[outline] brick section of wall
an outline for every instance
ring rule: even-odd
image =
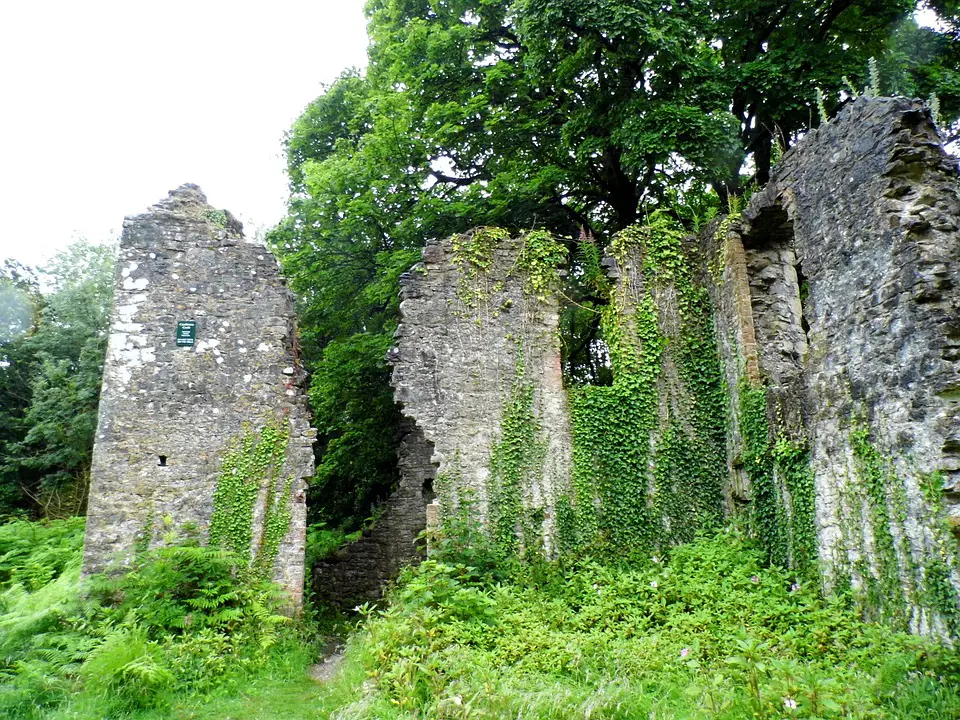
[[[217,473],[225,448],[249,426],[255,429],[273,421],[289,428],[290,436],[282,477],[294,478],[291,499],[292,522],[276,561],[275,576],[299,605],[302,599],[306,511],[304,497],[305,479],[313,475],[312,445],[315,439],[301,386],[304,376],[296,359],[294,305],[273,256],[260,244],[242,239],[241,227],[231,215],[213,209],[197,186],[183,185],[143,215],[129,218],[124,223],[94,454],[84,560],[84,572],[98,572],[114,562],[126,562],[145,533],[151,546],[160,543],[162,534],[194,524],[205,536],[211,516]],[[179,321],[196,322],[194,345],[178,346],[176,336]],[[256,514],[258,523],[264,514],[261,506]]]

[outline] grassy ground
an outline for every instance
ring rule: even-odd
[[[92,633],[70,596],[78,589],[70,554],[77,549],[77,525],[35,533],[27,542],[12,542],[0,527],[0,578],[6,587],[0,599],[0,716],[44,720],[86,720],[127,717],[142,720],[253,720],[270,718],[360,720],[515,718],[524,720],[754,718],[960,718],[960,658],[954,649],[861,622],[843,600],[824,601],[814,586],[777,568],[763,568],[758,550],[732,532],[675,549],[669,559],[652,557],[628,566],[592,560],[477,571],[484,558],[472,557],[470,566],[454,557],[435,558],[407,572],[386,603],[360,613],[338,672],[328,682],[318,683],[307,675],[324,648],[317,622],[281,628],[265,647],[240,643],[228,645],[216,634],[172,623],[156,641],[147,633],[131,667],[107,666],[117,681],[146,689],[121,706],[114,701],[117,685],[96,676],[99,637],[117,630],[108,623]],[[177,682],[154,681],[137,666],[148,658],[162,671],[170,654],[195,661],[194,675],[182,674]],[[35,638],[45,635],[90,645],[71,662],[61,662]],[[126,627],[140,627],[147,620],[135,614]]]

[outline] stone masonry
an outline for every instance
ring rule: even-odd
[[[344,607],[377,600],[386,584],[395,578],[402,567],[421,558],[425,549],[419,538],[426,528],[427,504],[434,498],[432,489],[436,469],[432,463],[433,448],[423,437],[422,432],[411,423],[407,421],[398,452],[398,465],[401,477],[400,485],[387,501],[382,512],[374,526],[364,531],[360,539],[345,546],[313,566],[312,583],[315,598]]]
[[[904,605],[907,624],[916,632],[943,634],[960,586],[955,541],[948,528],[960,526],[960,202],[955,161],[945,153],[927,110],[919,103],[896,97],[854,101],[833,121],[812,132],[781,159],[768,186],[752,198],[740,223],[731,225],[717,248],[724,268],[719,294],[717,328],[735,409],[739,376],[768,388],[769,416],[778,433],[809,442],[816,492],[816,518],[820,561],[828,588],[844,579],[881,602]],[[881,478],[868,478],[853,438],[865,433],[882,463]],[[882,579],[892,573],[903,598],[889,597]],[[952,598],[931,606],[933,596]]]
[[[314,437],[301,385],[304,376],[298,362],[292,300],[273,257],[262,244],[242,238],[242,227],[231,214],[210,207],[198,186],[183,185],[143,215],[125,219],[94,453],[83,571],[89,573],[129,560],[136,546],[156,546],[166,532],[188,532],[192,526],[205,536],[210,521],[219,465],[225,449],[247,429],[276,423],[289,429],[290,438],[280,481],[293,478],[290,506],[292,521],[275,563],[275,578],[299,605],[302,600],[305,529],[305,479],[312,476]],[[259,540],[268,488],[263,486],[254,514],[254,545]]]
[[[536,424],[536,443],[542,451],[542,462],[522,480],[522,517],[538,517],[536,530],[547,554],[552,554],[556,527],[556,499],[569,488],[571,443],[569,415],[562,380],[558,335],[558,304],[555,296],[544,298],[528,291],[518,260],[525,247],[523,237],[502,239],[493,245],[487,268],[476,268],[458,254],[457,247],[468,246],[476,237],[469,234],[424,247],[421,263],[401,278],[401,320],[391,357],[395,395],[405,415],[413,421],[434,450],[432,460],[437,469],[434,487],[443,517],[469,497],[479,521],[489,521],[498,489],[490,464],[496,445],[503,440],[502,419],[510,391],[527,382],[533,390],[532,411]]]

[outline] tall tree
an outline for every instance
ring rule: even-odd
[[[845,80],[865,85],[868,57],[881,58],[885,74],[910,91],[938,92],[948,125],[960,115],[954,60],[956,23],[935,30],[910,26],[914,0],[684,0],[667,4],[657,0],[369,0],[370,63],[366,75],[349,71],[303,112],[287,141],[292,197],[288,217],[270,237],[302,302],[305,354],[316,373],[311,396],[322,417],[321,478],[314,488],[314,504],[353,508],[352,518],[393,483],[391,448],[398,416],[389,403],[388,370],[381,356],[397,321],[396,281],[425,242],[479,225],[501,225],[515,231],[541,226],[572,239],[583,231],[604,239],[656,209],[694,203],[716,207],[749,183],[766,181],[778,145],[787,146],[816,122],[815,97],[819,87],[835,106],[844,96]],[[583,316],[567,323],[579,336],[571,346],[573,356],[594,345],[595,326]],[[956,0],[934,2],[942,17],[955,18]],[[338,498],[353,488],[362,489],[349,503]],[[909,44],[923,45],[925,55],[911,55]]]
[[[2,412],[17,416],[12,437],[5,437],[0,450],[0,474],[8,484],[15,482],[20,493],[41,513],[61,513],[60,500],[68,496],[71,501],[62,511],[73,512],[81,509],[89,472],[107,336],[107,327],[113,290],[114,248],[80,241],[59,254],[43,270],[50,284],[33,331],[5,347],[6,366],[0,369],[0,386],[17,392],[17,398],[7,403],[11,395],[4,396]]]

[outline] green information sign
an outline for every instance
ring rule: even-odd
[[[176,344],[178,347],[183,346],[194,346],[196,338],[196,327],[197,323],[194,321],[178,321],[176,332]]]

